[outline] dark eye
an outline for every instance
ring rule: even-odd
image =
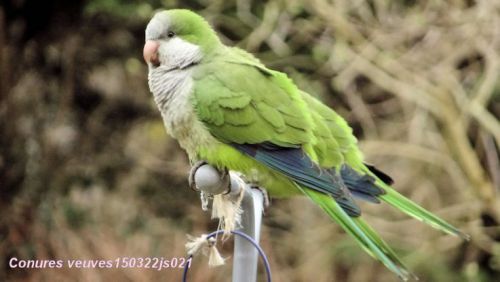
[[[167,34],[168,37],[171,38],[175,36],[176,35],[175,32],[171,31],[170,30]]]

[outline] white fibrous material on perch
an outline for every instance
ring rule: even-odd
[[[229,173],[231,181],[231,189],[234,191],[236,187],[232,187],[233,185],[237,185],[239,189],[236,199],[234,193],[222,194],[214,195],[213,199],[212,210],[212,218],[216,218],[219,219],[219,231],[220,229],[224,230],[224,236],[227,236],[232,231],[239,227],[241,220],[242,209],[241,208],[241,202],[244,194],[245,184],[241,177],[236,173],[232,171]]]
[[[219,219],[219,225],[218,230],[224,230],[224,235],[225,237],[239,226],[242,211],[241,210],[241,201],[246,184],[238,173],[232,171],[227,175],[229,179],[222,177],[220,171],[207,164],[197,168],[195,172],[194,178],[197,188],[202,191],[202,209],[206,209],[207,204],[204,200],[208,194],[213,197],[211,218],[215,219]]]
[[[216,247],[216,239],[213,237],[207,239],[207,234],[204,234],[199,237],[195,237],[188,234],[188,241],[185,246],[187,250],[188,256],[193,256],[197,254],[201,251],[205,255],[209,256],[208,266],[213,267],[224,265],[225,260],[220,254]]]

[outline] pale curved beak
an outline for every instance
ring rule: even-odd
[[[161,64],[160,63],[157,52],[160,45],[159,42],[152,40],[147,40],[144,46],[143,52],[143,56],[146,63],[150,63],[154,66],[158,66]]]

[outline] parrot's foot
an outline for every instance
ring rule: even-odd
[[[263,188],[258,186],[252,185],[251,187],[252,189],[256,189],[260,191],[262,193],[263,197],[263,213],[265,214],[270,206],[270,199],[267,190]]]
[[[192,167],[190,171],[188,180],[190,188],[195,191],[200,191],[207,194],[209,196],[220,194],[226,195],[231,191],[230,186],[230,180],[229,171],[225,168],[221,171],[212,166],[204,161],[197,161]]]
[[[226,195],[230,193],[231,191],[231,181],[229,171],[227,168],[224,168],[220,175],[221,182],[222,184],[221,186],[226,188],[226,191],[222,194],[225,195]]]
[[[200,167],[208,163],[204,161],[199,161],[192,165],[189,175],[188,180],[189,187],[193,190],[198,192],[199,190],[196,185],[195,177],[196,173]]]

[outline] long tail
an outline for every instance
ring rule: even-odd
[[[369,165],[361,167],[364,172],[368,174],[363,176],[352,169],[346,166],[342,170],[342,177],[350,191],[356,196],[369,201],[376,202],[375,200],[379,199],[389,204],[407,214],[437,229],[449,234],[461,237],[466,240],[470,240],[469,236],[437,216],[426,210],[414,202],[399,193],[390,186],[392,179],[388,176],[374,167]]]
[[[384,195],[380,195],[379,198],[384,201],[396,208],[413,217],[423,222],[428,224],[433,227],[446,233],[453,235],[458,236],[466,240],[470,240],[470,236],[464,233],[458,229],[437,216],[433,214],[399,193],[391,187],[383,182],[377,179],[376,184],[380,187],[386,192]]]
[[[314,202],[317,204],[335,221],[348,233],[352,236],[361,247],[374,258],[380,261],[389,269],[397,275],[401,279],[405,281],[411,276],[416,278],[407,268],[390,248],[376,232],[365,222],[359,217],[350,217],[335,201],[331,196],[309,189],[296,186]]]

